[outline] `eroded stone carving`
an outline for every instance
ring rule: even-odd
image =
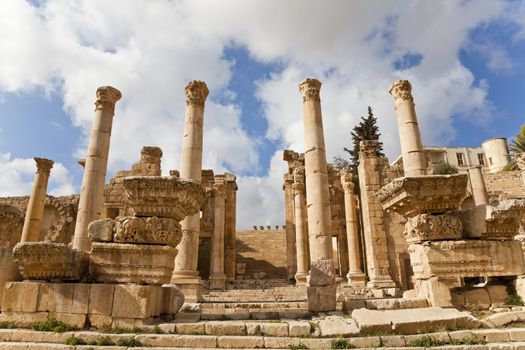
[[[150,217],[148,218],[126,217],[117,217],[115,220],[113,242],[148,244],[163,244],[175,247],[181,240],[182,235],[180,225],[175,219],[167,218]]]
[[[15,245],[20,239],[22,231],[23,220],[23,216],[21,212],[15,207],[10,205],[6,205],[2,204],[0,207],[0,241],[4,241],[9,242],[11,246]]]
[[[322,84],[319,80],[307,78],[304,81],[300,83],[299,88],[300,91],[303,98],[303,102],[310,101],[310,100],[315,101],[320,101],[320,89]]]
[[[389,89],[389,93],[395,98],[395,103],[398,104],[407,101],[413,102],[412,90],[412,86],[408,80],[398,80],[391,85]]]
[[[195,80],[190,82],[185,88],[186,100],[186,105],[193,105],[200,106],[204,107],[206,99],[209,93],[208,88],[204,81],[199,81]]]
[[[310,286],[324,286],[333,285],[335,276],[334,263],[332,259],[318,259],[311,262],[310,270],[309,281]]]
[[[95,104],[96,107],[95,110],[99,110],[108,111],[114,113],[115,104],[122,96],[120,91],[110,86],[105,86],[97,88],[96,95],[97,98]]]
[[[433,240],[456,239],[462,239],[463,226],[458,217],[450,215],[442,215],[420,214],[409,219],[405,225],[404,236],[409,243]]]
[[[364,140],[360,142],[359,149],[360,154],[361,154],[365,157],[377,157],[380,148],[380,144],[378,140]]]

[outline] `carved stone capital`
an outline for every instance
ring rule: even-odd
[[[420,214],[411,218],[406,222],[404,232],[405,239],[410,243],[415,242],[451,239],[458,239],[462,238],[463,231],[463,227],[462,223],[458,217],[451,215],[440,215]]]
[[[161,158],[163,154],[162,150],[158,147],[144,146],[141,151],[141,156],[144,157]]]
[[[339,172],[341,184],[345,194],[349,193],[353,193],[355,186],[354,182],[353,181],[353,175],[351,171],[348,167],[344,167]]]
[[[292,185],[294,196],[297,195],[304,195],[305,193],[305,184],[303,183],[297,182]]]
[[[186,102],[187,106],[193,105],[200,106],[204,107],[206,99],[209,93],[207,85],[202,81],[194,80],[189,83],[185,88]]]
[[[518,167],[521,171],[525,171],[525,152],[521,153],[519,153],[515,155],[515,161]]]
[[[303,102],[310,101],[315,101],[320,102],[320,89],[322,84],[319,80],[315,79],[306,78],[305,80],[301,82],[299,86],[299,90],[303,98]]]
[[[398,80],[391,85],[389,89],[389,93],[394,97],[396,105],[403,102],[408,101],[413,102],[412,90],[412,86],[408,80]]]
[[[53,166],[54,162],[51,160],[43,158],[39,158],[35,157],[34,159],[36,163],[37,169],[36,173],[44,173],[48,175],[50,174],[50,171]]]
[[[226,188],[224,184],[222,183],[215,183],[213,186],[215,198],[222,197],[224,198],[226,194]]]
[[[362,140],[364,141],[360,141],[359,148],[359,154],[365,157],[377,157],[380,148],[380,144],[378,140]]]
[[[296,168],[295,168],[293,172],[293,181],[296,183],[304,183],[305,181],[305,170],[303,166],[301,166]]]
[[[97,99],[95,103],[95,110],[101,110],[110,112],[114,114],[115,103],[121,99],[122,95],[120,91],[110,86],[102,86],[97,89],[96,94]]]
[[[5,204],[0,204],[0,241],[6,241],[13,245],[17,243],[20,239],[21,234],[23,225],[23,215],[20,210],[13,206]]]

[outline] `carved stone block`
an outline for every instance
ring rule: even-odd
[[[117,217],[115,220],[115,227],[113,239],[114,242],[149,244],[159,244],[168,245],[175,247],[179,244],[182,238],[181,227],[179,223],[175,219],[152,217],[147,218],[129,217]]]
[[[334,284],[335,273],[334,268],[334,263],[332,259],[317,259],[311,263],[309,279],[309,286],[326,286]]]
[[[111,242],[113,239],[114,224],[115,224],[114,220],[110,219],[103,219],[99,220],[96,220],[90,223],[88,227],[88,235],[92,242]]]
[[[14,261],[18,264],[19,271],[24,279],[35,280],[60,281],[79,281],[83,279],[87,276],[88,266],[88,256],[83,252],[74,250],[62,243],[42,242],[26,242],[19,243],[14,247],[13,254]]]
[[[420,214],[411,218],[406,222],[404,231],[403,233],[406,241],[410,243],[415,242],[450,239],[462,239],[463,226],[458,217],[451,215],[442,215]]]
[[[308,310],[314,312],[323,312],[332,311],[336,309],[336,284],[325,286],[311,286],[307,287]]]
[[[92,246],[90,268],[90,277],[95,279],[97,282],[118,283],[161,284],[165,284],[170,282],[171,277],[174,266],[174,260],[177,253],[176,249],[170,246],[156,245],[133,244],[111,243],[104,243],[94,242]]]
[[[9,242],[12,247],[20,240],[23,224],[23,216],[21,212],[16,207],[9,205],[4,204],[0,204],[0,241]]]

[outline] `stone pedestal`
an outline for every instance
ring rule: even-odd
[[[306,224],[305,190],[304,175],[304,167],[295,168],[294,175],[293,193],[294,195],[295,223],[296,246],[297,266],[297,271],[295,275],[296,285],[306,285],[307,281],[309,266],[309,255],[308,236]]]
[[[484,180],[481,166],[475,166],[468,169],[468,173],[470,181],[471,189],[474,202],[476,206],[488,204],[488,195],[486,185]]]
[[[201,81],[191,81],[185,89],[187,107],[185,119],[183,140],[182,144],[180,178],[185,179],[192,180],[200,183],[201,179],[202,163],[203,127],[205,101],[209,92],[205,83]],[[184,294],[191,289],[202,289],[202,282],[198,274],[197,268],[200,226],[200,214],[196,213],[185,218],[182,223],[182,240],[178,247],[178,253],[175,262],[175,268],[173,273],[172,282],[180,287]],[[202,291],[196,291],[193,293],[185,294],[187,301],[199,301],[202,299],[192,300],[190,294],[199,297]]]
[[[335,275],[333,259],[332,238],[332,228],[328,178],[323,127],[320,100],[320,94],[321,82],[315,79],[305,79],[299,86],[303,101],[305,156],[305,170],[307,202],[308,229],[311,265],[309,284],[310,291],[323,291],[323,297],[322,301],[314,295],[320,295],[320,292],[309,293],[308,304],[309,310],[314,312],[335,310],[335,295],[334,280]],[[322,266],[325,278],[319,279],[314,271]]]
[[[226,277],[224,273],[224,230],[225,208],[225,189],[223,184],[216,184],[214,187],[214,229],[212,239],[210,267],[211,275],[210,273],[209,284],[210,289],[224,289]]]
[[[42,158],[34,158],[37,166],[33,187],[26,213],[22,234],[21,242],[35,242],[40,240],[40,232],[44,211],[47,188],[50,171],[53,166],[54,161]]]
[[[93,221],[101,218],[104,205],[104,198],[103,198],[111,133],[115,104],[122,96],[119,90],[109,86],[98,88],[96,93],[97,99],[95,103],[95,115],[88,148],[88,153],[85,161],[84,174],[81,189],[77,217],[73,242],[73,249],[80,250],[86,252],[90,251],[91,245],[87,231],[89,223]]]
[[[341,182],[343,188],[344,194],[346,229],[348,249],[349,271],[346,276],[349,285],[354,286],[364,286],[366,282],[366,277],[362,270],[361,255],[359,244],[358,217],[356,206],[356,197],[354,193],[354,187],[355,187],[350,169],[345,168],[341,170],[340,174]]]
[[[426,175],[426,171],[427,165],[423,148],[415,110],[415,106],[412,95],[412,86],[408,80],[398,80],[390,86],[389,93],[395,98],[397,120],[399,132],[404,172],[405,176],[411,176]]]

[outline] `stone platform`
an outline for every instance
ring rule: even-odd
[[[31,326],[34,322],[45,321],[50,318],[55,318],[74,328],[82,329],[88,325],[102,329],[114,327],[130,327],[141,326],[152,323],[154,318],[166,315],[171,317],[176,313],[183,303],[180,293],[176,287],[170,285],[160,286],[148,286],[128,284],[93,284],[71,283],[45,283],[44,282],[10,282],[5,285],[3,304],[0,316],[0,322],[8,322],[20,327]]]

